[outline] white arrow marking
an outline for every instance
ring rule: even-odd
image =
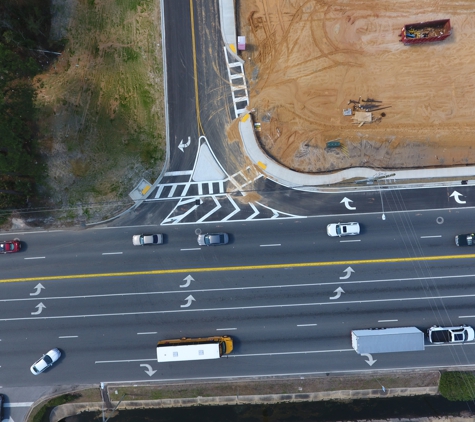
[[[341,201],[340,202],[340,203],[344,203],[347,209],[351,210],[355,210],[356,208],[357,207],[353,207],[349,205],[350,202],[354,202],[353,201],[346,197]]]
[[[368,363],[371,367],[377,360],[373,360],[372,355],[370,354],[361,354],[361,356],[365,356],[369,359],[365,361]]]
[[[39,294],[43,288],[44,289],[46,288],[40,283],[35,286],[36,292],[32,293],[30,293],[30,296],[34,296],[39,295]]]
[[[152,367],[150,365],[146,364],[140,364],[140,367],[145,367],[148,369],[144,371],[146,372],[149,376],[151,376],[158,371],[154,370],[152,370]]]
[[[185,279],[184,277],[184,281],[185,281],[187,282],[183,285],[180,285],[181,288],[185,288],[189,286],[191,282],[191,281],[195,281],[193,277],[190,275],[188,275]]]
[[[47,307],[43,304],[41,303],[39,304],[35,307],[39,309],[35,312],[31,312],[31,315],[37,315],[41,314],[42,310]]]
[[[343,289],[340,287],[339,287],[334,291],[337,294],[329,299],[334,300],[340,298],[341,294],[341,293],[345,293]]]
[[[189,295],[185,300],[189,301],[188,302],[188,303],[184,305],[180,305],[180,307],[185,308],[190,306],[193,300],[194,301],[195,301],[194,297],[191,295]]]
[[[460,204],[464,204],[467,202],[459,199],[460,196],[464,196],[464,195],[459,193],[458,191],[454,191],[450,196],[450,197],[454,197],[455,201]]]
[[[190,145],[191,141],[191,137],[188,137],[188,142],[184,144],[183,141],[184,140],[181,140],[179,145],[178,148],[183,152],[184,152],[184,148],[186,148]]]
[[[347,279],[352,275],[350,274],[356,272],[350,267],[349,267],[342,272],[346,272],[346,275],[344,276],[338,277],[342,280]]]

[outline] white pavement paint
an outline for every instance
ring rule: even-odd
[[[154,335],[158,333],[156,332],[145,332],[141,333],[137,333],[137,335]]]
[[[341,243],[358,242],[362,241],[358,239],[359,240],[340,240]]]
[[[6,407],[14,408],[19,407],[30,407],[35,403],[33,402],[17,402],[15,403],[4,403],[3,406]]]
[[[378,320],[378,323],[393,322],[398,322],[398,319],[392,319],[388,320]]]
[[[304,327],[317,326],[317,324],[297,324],[297,327]]]
[[[439,235],[435,235],[431,236],[423,236],[419,237],[422,239],[427,238],[440,238],[443,236]]]
[[[237,328],[217,328],[216,331],[224,331],[237,330]]]
[[[90,318],[147,315],[157,315],[172,314],[184,312],[217,312],[243,310],[286,308],[299,308],[310,307],[352,305],[356,304],[359,305],[369,303],[382,303],[399,302],[397,303],[448,299],[460,299],[475,298],[475,294],[469,294],[465,295],[456,295],[413,297],[364,300],[328,302],[292,303],[288,304],[284,303],[272,305],[240,306],[232,307],[210,308],[184,308],[173,310],[147,311],[134,312],[91,314],[70,315],[48,316],[23,317],[11,318],[2,318],[0,321],[11,321],[40,320],[61,319]],[[464,318],[464,316],[460,316],[457,318]],[[465,317],[475,317],[475,315]],[[191,304],[191,300],[187,298],[189,301]]]
[[[281,244],[268,244],[264,245],[260,245],[260,247],[272,247],[281,246]]]
[[[440,280],[446,280],[466,278],[475,278],[475,274],[467,274],[463,275],[455,275],[439,276],[419,277],[384,279],[342,281],[309,283],[278,285],[273,285],[233,287],[210,289],[197,289],[187,290],[188,293],[227,292],[251,290],[280,289],[289,288],[294,289],[298,287],[314,287],[319,286],[342,285],[378,283],[388,283],[408,281],[424,281],[429,280],[433,281]],[[154,291],[114,293],[91,295],[69,296],[47,297],[42,297],[41,301],[54,300],[62,300],[95,298],[118,297],[148,295],[161,295],[183,293],[183,290],[172,290],[168,291]],[[18,298],[14,299],[0,299],[0,303],[5,302],[37,301],[37,298]]]
[[[184,249],[179,249],[182,251],[188,251],[197,250],[201,250],[201,248],[186,248]]]
[[[45,259],[44,255],[43,257],[35,257],[23,258],[26,260],[30,260],[41,259]]]
[[[73,338],[77,338],[80,336],[76,335],[73,335],[69,336],[60,336],[57,338],[64,339]]]
[[[112,252],[108,253],[102,253],[102,255],[120,255],[124,253],[122,252]]]

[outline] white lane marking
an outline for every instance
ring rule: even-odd
[[[21,235],[34,234],[49,233],[62,232],[65,230],[44,230],[40,231],[24,232],[9,232],[9,236],[12,235]]]
[[[59,336],[58,338],[64,339],[71,338],[78,338],[78,335],[74,335],[76,336]]]
[[[281,244],[263,244],[265,245],[260,245],[260,247],[270,247],[281,246]]]
[[[335,306],[373,303],[406,302],[435,300],[448,299],[475,298],[475,294],[467,295],[428,296],[420,297],[395,298],[383,299],[363,300],[349,301],[327,302],[293,303],[289,304],[262,305],[252,306],[242,306],[218,308],[184,308],[172,310],[148,311],[114,313],[92,314],[49,316],[39,317],[41,316],[28,317],[4,318],[0,320],[5,322],[10,321],[63,319],[84,318],[100,317],[123,316],[170,314],[185,312],[217,312],[241,310],[267,309],[282,308],[293,308],[313,306],[321,307],[327,305]]]
[[[137,225],[129,226],[111,227],[100,227],[92,229],[94,230],[99,230],[116,229],[124,229],[131,228],[150,227],[156,227],[161,225],[153,224],[149,224],[151,225]]]
[[[435,235],[431,236],[423,236],[419,237],[422,239],[427,238],[440,238],[443,236],[441,235]]]
[[[341,243],[348,242],[360,242],[361,240],[359,239],[357,240],[340,240]]]
[[[398,322],[398,319],[393,319],[389,320],[378,320],[378,323],[389,322]]]
[[[297,324],[297,327],[306,327],[313,326],[317,326],[317,324]]]
[[[325,353],[346,352],[354,352],[353,348],[349,349],[324,350],[309,350],[305,351],[285,352],[275,352],[263,353],[249,354],[231,355],[227,355],[227,357],[248,357],[271,356],[286,355],[309,354]],[[97,361],[95,361],[95,364],[120,363],[124,363],[146,361],[156,361],[156,357],[155,359],[146,359],[124,360]]]
[[[193,174],[193,170],[185,170],[183,171],[173,171],[167,172],[163,175],[166,176],[178,176],[189,175]]]
[[[23,258],[26,260],[43,259],[45,259],[44,255],[43,257],[33,257]]]
[[[220,331],[226,331],[233,330],[237,330],[237,328],[218,328],[215,330]]]
[[[140,332],[142,333],[137,333],[137,335],[154,335],[158,333],[156,332]]]
[[[179,249],[182,251],[198,250],[201,250],[201,248],[187,248],[183,249]]]
[[[419,277],[388,279],[381,279],[354,281],[340,281],[320,283],[307,283],[299,284],[277,285],[253,286],[228,288],[206,289],[198,289],[188,290],[186,291],[192,293],[215,292],[222,291],[227,292],[227,291],[263,289],[277,289],[303,287],[327,286],[332,285],[355,284],[380,283],[389,282],[436,280],[467,278],[474,278],[475,274],[467,274],[465,275],[433,276],[427,277]],[[184,291],[175,290],[170,291],[150,291],[144,292],[100,294],[96,295],[67,296],[49,297],[42,298],[43,301],[50,300],[78,299],[111,297],[128,296],[152,295],[171,294],[181,293]],[[16,298],[12,299],[0,299],[0,303],[3,302],[37,301],[37,298]],[[288,270],[293,270],[293,268],[288,268]]]
[[[122,252],[113,252],[109,253],[102,253],[102,255],[120,255],[124,253]]]
[[[17,402],[15,403],[4,403],[3,406],[6,407],[14,408],[19,407],[30,407],[35,403],[33,402]],[[12,418],[8,419],[11,420],[11,419]]]

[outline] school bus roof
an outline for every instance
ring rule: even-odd
[[[166,362],[185,361],[196,360],[215,359],[220,358],[219,343],[215,343],[211,344],[183,345],[161,347],[157,347],[157,362]]]

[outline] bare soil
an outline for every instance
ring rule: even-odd
[[[304,172],[322,172],[358,166],[386,169],[467,165],[475,163],[473,104],[475,104],[475,85],[472,81],[475,64],[475,45],[472,41],[475,35],[475,3],[470,0],[451,2],[436,2],[429,0],[414,2],[359,0],[247,0],[239,2],[240,35],[246,35],[247,49],[242,54],[250,84],[250,107],[256,109],[255,120],[261,123],[260,142],[269,155],[290,168]],[[403,46],[398,35],[405,24],[446,18],[451,19],[452,35],[445,41],[412,46]],[[382,107],[390,107],[372,114],[379,121],[358,127],[349,116],[342,115],[350,100],[360,99],[378,99]],[[326,143],[335,139],[342,143],[340,148],[326,149]]]

